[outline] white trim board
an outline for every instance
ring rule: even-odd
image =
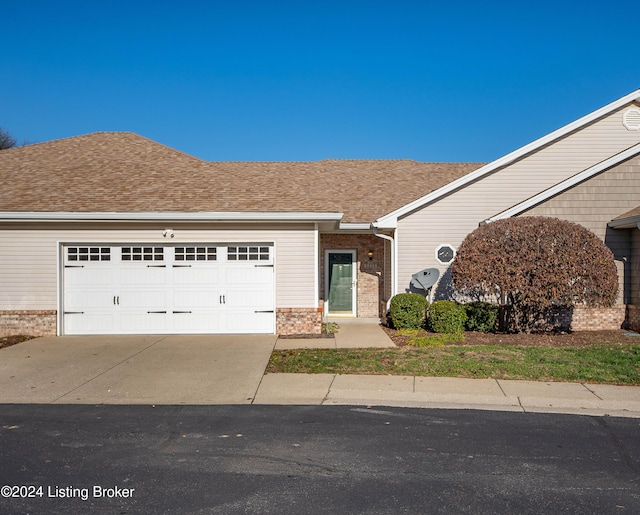
[[[380,218],[374,223],[375,227],[383,229],[397,227],[398,218],[441,198],[448,194],[465,186],[470,183],[482,178],[502,167],[506,166],[523,157],[599,119],[632,102],[640,102],[640,88],[631,93],[594,111],[589,114],[542,137],[450,183]]]
[[[490,222],[515,216],[547,200],[600,173],[640,154],[640,143],[639,143],[593,166],[518,204],[484,221]]]

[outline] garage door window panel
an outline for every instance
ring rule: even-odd
[[[71,263],[82,262],[90,262],[111,261],[111,251],[110,247],[69,247],[67,250],[67,262]]]
[[[270,261],[270,246],[229,246],[228,249],[227,259],[230,261]]]
[[[194,261],[217,261],[217,247],[175,247],[175,262]]]
[[[122,261],[164,261],[164,247],[139,247],[122,247],[121,256]]]

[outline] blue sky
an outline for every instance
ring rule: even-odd
[[[4,1],[0,13],[3,50],[0,59],[0,125],[21,141],[39,142],[97,131],[131,131],[209,161],[302,161],[329,158],[406,158],[421,161],[491,161],[640,87],[638,4],[630,1],[582,2],[372,1],[188,1]]]

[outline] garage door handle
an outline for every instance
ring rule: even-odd
[[[273,268],[275,266],[272,264],[256,264],[253,266],[258,267],[269,267]]]
[[[147,267],[166,267],[166,265],[147,265]]]
[[[65,315],[70,314],[84,314],[84,312],[79,312],[81,311],[75,312],[68,311],[70,312],[65,311],[64,313]]]
[[[174,311],[171,313],[176,314],[189,314],[193,312],[191,311]]]
[[[168,312],[164,311],[149,311],[146,313],[151,314],[165,314]]]
[[[256,310],[255,313],[274,313],[274,310]]]
[[[64,269],[65,268],[84,268],[84,265],[65,265]]]
[[[191,265],[174,265],[176,264],[172,265],[174,268],[191,267],[193,266]]]

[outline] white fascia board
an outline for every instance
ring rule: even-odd
[[[343,223],[341,222],[339,226],[339,231],[370,231],[372,226],[371,227],[371,223]]]
[[[0,212],[0,221],[7,222],[25,221],[50,222],[118,222],[122,221],[145,222],[286,222],[328,222],[339,223],[344,213],[332,212]]]
[[[640,154],[640,144],[636,144],[628,149],[613,156],[583,171],[528,199],[486,220],[486,222],[490,222],[515,216],[547,200],[552,197],[565,191],[599,173],[639,154]]]
[[[382,217],[375,222],[378,227],[397,227],[398,218],[442,197],[475,181],[496,170],[509,164],[559,139],[620,108],[629,103],[640,100],[640,88],[631,93],[601,108],[530,143],[434,191]]]
[[[640,215],[636,215],[631,217],[615,220],[610,221],[607,226],[614,229],[632,229],[636,228],[640,229]]]

